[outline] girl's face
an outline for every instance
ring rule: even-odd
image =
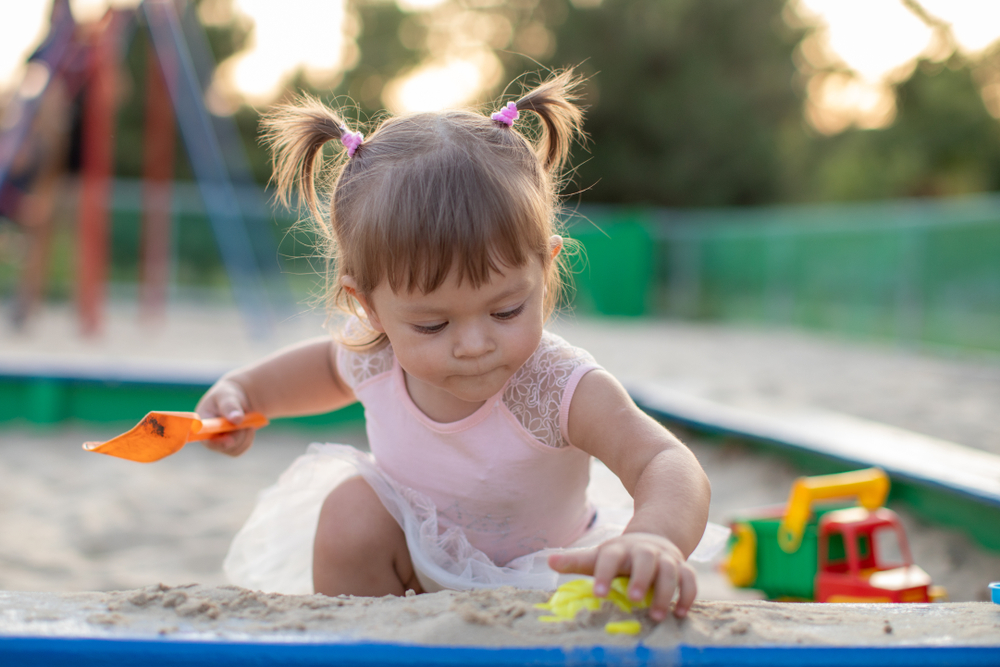
[[[377,287],[364,305],[374,329],[386,334],[405,373],[408,391],[415,404],[431,419],[441,422],[457,421],[471,414],[488,399],[499,392],[512,374],[522,366],[536,349],[541,337],[544,320],[545,273],[540,258],[533,257],[527,264],[492,274],[491,281],[474,289],[466,279],[459,285],[454,271],[440,288],[426,295],[418,291],[394,293],[385,281]]]

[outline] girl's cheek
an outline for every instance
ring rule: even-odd
[[[419,367],[429,365],[433,365],[433,361],[436,355],[441,354],[436,348],[435,341],[429,340],[433,337],[422,334],[415,334],[408,338],[406,349],[403,352],[408,358],[410,364]]]

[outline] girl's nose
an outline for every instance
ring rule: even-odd
[[[455,344],[454,353],[457,358],[477,358],[487,354],[495,349],[494,341],[485,328],[473,325],[464,327],[459,331]]]

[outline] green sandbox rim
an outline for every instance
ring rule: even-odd
[[[177,375],[169,378],[137,377],[133,374],[96,373],[92,371],[57,371],[44,373],[0,372],[0,425],[9,426],[28,425],[36,427],[51,427],[68,422],[125,426],[135,425],[150,410],[177,411],[193,411],[199,399],[214,381],[214,377]],[[273,423],[308,427],[363,426],[363,410],[358,403],[338,411],[314,416],[279,419]]]

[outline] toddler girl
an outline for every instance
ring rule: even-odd
[[[332,411],[359,400],[364,407],[371,455],[343,445],[314,445],[260,497],[254,513],[234,541],[224,567],[233,583],[276,592],[373,595],[504,585],[554,589],[562,574],[593,574],[595,594],[606,595],[613,576],[631,575],[629,595],[638,601],[652,588],[651,618],[664,619],[677,592],[676,616],[685,616],[696,595],[695,571],[685,562],[705,532],[710,493],[709,482],[689,449],[635,406],[619,383],[586,353],[543,329],[559,295],[562,240],[553,230],[559,173],[583,117],[573,100],[573,73],[564,71],[490,117],[464,111],[418,114],[386,119],[369,138],[348,129],[343,118],[313,99],[281,108],[266,119],[279,196],[285,204],[296,187],[330,241],[331,303],[352,314],[335,342],[327,337],[307,341],[222,377],[199,402],[198,413],[240,422],[245,411],[260,411],[270,418]],[[325,144],[335,139],[344,145],[328,211],[322,215],[313,180]],[[208,446],[235,457],[249,448],[254,433],[247,429],[214,439]],[[540,119],[536,142],[529,141],[514,125],[525,111]],[[609,468],[629,493],[622,504],[607,496]],[[592,456],[605,464],[591,479]]]

